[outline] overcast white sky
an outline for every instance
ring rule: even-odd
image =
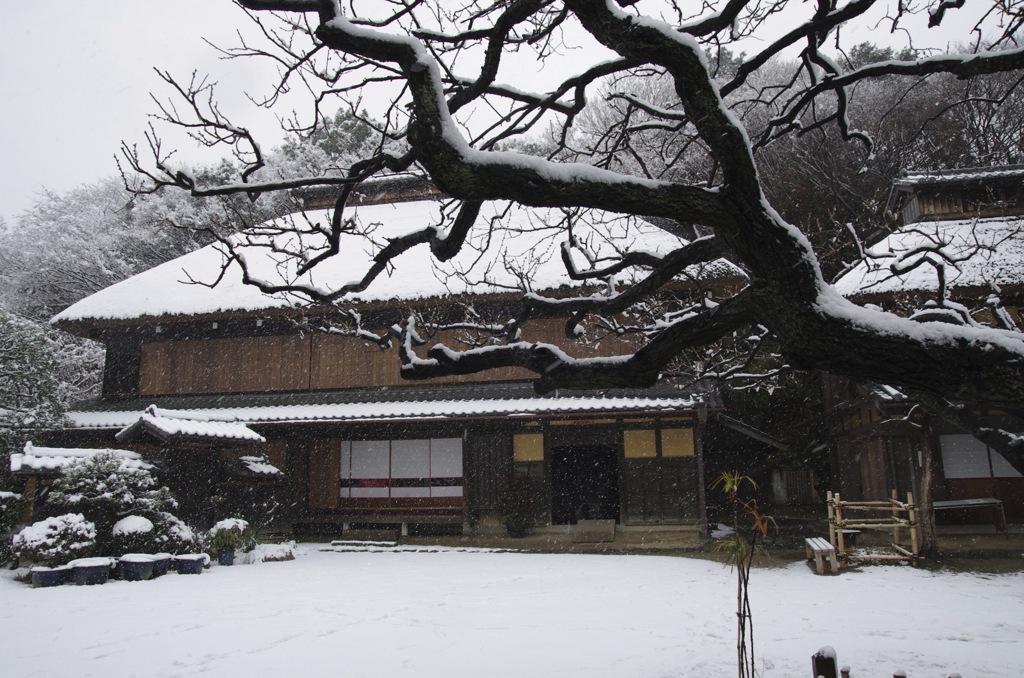
[[[60,192],[116,174],[114,156],[122,139],[141,143],[149,114],[155,109],[147,93],[164,91],[152,68],[156,65],[184,78],[194,69],[214,74],[221,83],[228,110],[243,90],[262,91],[259,66],[250,60],[223,62],[202,38],[231,45],[235,29],[248,23],[230,0],[36,0],[25,2],[3,0],[0,4],[0,217],[10,222],[14,216],[30,207],[42,187]],[[259,121],[247,116],[241,123],[263,131],[276,128],[270,115]],[[854,40],[888,41],[887,31],[864,29]],[[991,0],[973,0],[967,8],[976,12],[990,5]],[[947,22],[950,28],[966,23],[963,12]],[[271,145],[281,140],[281,134],[268,138]]]
[[[152,70],[155,65],[185,77],[194,69],[218,71],[218,81],[240,87],[256,84],[256,64],[220,61],[202,37],[229,42],[236,27],[246,20],[229,0],[41,0],[21,3],[6,0],[0,4],[0,216],[8,220],[30,206],[42,186],[61,192],[117,173],[113,158],[122,139],[141,142],[148,114],[155,109],[147,93],[160,90],[162,84]]]

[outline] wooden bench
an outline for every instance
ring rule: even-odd
[[[969,499],[934,501],[932,504],[934,511],[982,508],[989,508],[993,509],[993,516],[996,529],[1000,532],[1007,532],[1007,526],[1003,504],[1001,500],[994,498],[973,498]]]
[[[838,561],[835,549],[829,541],[820,537],[811,537],[805,539],[806,558],[809,560],[813,559],[815,563],[817,574],[824,574],[824,561],[827,557],[830,563],[832,573],[838,573]]]

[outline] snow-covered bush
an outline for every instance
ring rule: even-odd
[[[168,488],[161,485],[149,470],[113,453],[101,453],[73,462],[65,467],[61,476],[54,481],[48,500],[49,504],[81,510],[97,527],[97,549],[105,555],[117,555],[128,552],[168,552],[172,554],[194,552],[199,545],[191,529],[170,512],[178,505]]]
[[[185,523],[175,516],[167,512],[163,512],[154,517],[154,529],[153,536],[156,552],[164,552],[175,554],[193,553],[201,550],[201,545],[195,534]]]
[[[97,533],[95,525],[87,520],[81,513],[75,514],[70,513],[45,519],[25,528],[13,537],[12,544],[14,554],[20,559],[53,566],[65,564],[74,559],[86,556],[94,546]]]
[[[176,502],[166,487],[160,486],[150,471],[133,464],[128,460],[111,452],[104,452],[75,460],[64,467],[63,472],[54,482],[49,497],[50,503],[85,508],[96,506],[108,507],[118,516],[165,511],[176,507]]]
[[[253,535],[258,534],[272,524],[284,504],[283,497],[288,484],[281,482],[256,482],[254,483],[225,483],[218,489],[223,501],[219,504],[220,516],[238,517],[246,520]],[[280,473],[277,477],[283,477]]]
[[[210,545],[219,552],[223,550],[237,550],[250,551],[256,546],[256,539],[247,521],[240,518],[228,518],[217,522],[209,532]]]
[[[154,523],[146,517],[135,515],[131,515],[117,521],[112,528],[110,551],[109,556],[119,556],[129,553],[154,553],[158,551],[153,548],[153,541]]]
[[[110,555],[119,556],[128,553],[169,553],[174,554],[191,553],[201,549],[192,530],[174,515],[165,511],[148,517],[133,515],[120,520],[113,526],[110,550]]]

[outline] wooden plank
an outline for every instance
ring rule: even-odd
[[[138,388],[140,395],[156,395],[168,392],[169,370],[169,363],[167,351],[167,342],[148,342],[141,345],[140,353],[140,375]]]
[[[319,439],[311,442],[309,449],[309,508],[334,508],[338,507],[339,497],[340,442],[332,439]]]

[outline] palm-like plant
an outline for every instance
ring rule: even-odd
[[[723,471],[711,485],[711,489],[720,488],[725,493],[731,505],[733,518],[733,533],[715,547],[724,557],[727,564],[737,570],[737,661],[739,678],[753,678],[755,670],[753,623],[749,597],[749,579],[755,557],[762,549],[757,540],[763,541],[772,527],[777,531],[778,527],[774,518],[761,512],[755,498],[741,499],[740,494],[745,483],[755,491],[759,488],[753,479],[736,471]],[[739,529],[740,514],[749,519],[748,537]]]

